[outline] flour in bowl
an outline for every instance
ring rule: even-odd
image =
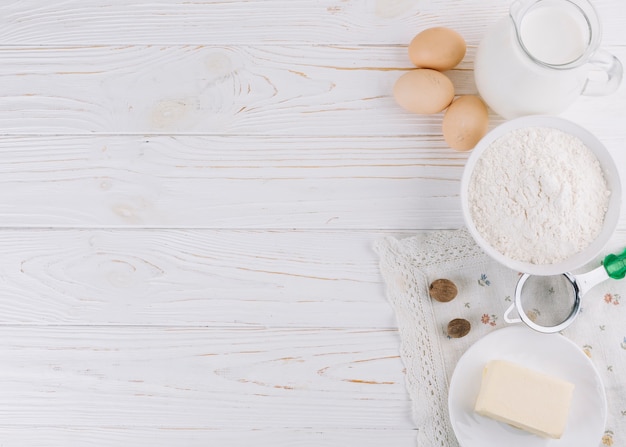
[[[610,192],[598,159],[580,139],[557,129],[538,127],[530,127],[514,130],[494,141],[485,151],[477,162],[469,184],[468,196],[471,218],[477,230],[490,245],[505,256],[519,261],[537,264],[552,264],[562,261],[583,250],[598,236],[602,228],[609,201]]]

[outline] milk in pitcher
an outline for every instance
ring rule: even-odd
[[[575,4],[565,1],[543,0],[526,12],[517,23],[510,17],[505,17],[494,26],[481,41],[475,57],[475,81],[480,94],[495,112],[508,119],[528,114],[558,114],[570,105],[581,93],[586,81],[586,72],[576,63],[588,49],[591,37],[591,30],[585,15]]]

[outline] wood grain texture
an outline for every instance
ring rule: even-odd
[[[143,325],[170,325],[272,327],[344,327],[396,328],[394,315],[383,295],[384,286],[378,271],[378,259],[372,248],[374,241],[384,237],[385,233],[330,231],[228,231],[150,230],[132,231],[110,230],[4,230],[0,232],[0,276],[3,292],[0,302],[0,324]]]
[[[52,427],[30,426],[22,427],[0,426],[3,447],[48,447],[52,445],[61,445],[67,447],[83,446],[102,447],[118,447],[122,445],[148,445],[152,447],[184,446],[189,447],[205,447],[209,445],[217,445],[221,447],[234,447],[248,445],[266,445],[276,447],[291,447],[295,446],[312,447],[349,446],[374,447],[389,445],[396,447],[415,447],[415,430],[407,429],[326,429],[321,428],[295,429],[261,429],[243,430],[199,428],[185,428],[118,427]]]
[[[459,30],[470,43],[477,43],[486,27],[506,14],[510,2],[506,0],[269,0],[190,1],[180,0],[160,0],[151,2],[116,0],[67,0],[45,3],[33,0],[6,0],[0,20],[0,41],[7,43],[41,45],[73,43],[102,44],[134,43],[183,44],[225,43],[229,44],[286,43],[300,42],[314,44],[332,43],[393,44],[405,44],[420,30],[434,26],[450,26]],[[594,4],[603,22],[605,40],[610,43],[622,43],[620,30],[626,20],[626,7],[621,0],[595,0]]]
[[[204,134],[309,135],[440,134],[441,116],[418,117],[404,112],[393,101],[391,93],[395,80],[410,67],[405,49],[395,47],[283,46],[250,47],[246,46],[123,46],[31,48],[32,47],[0,47],[0,77],[4,80],[0,85],[0,125],[3,133],[156,133],[165,134],[198,133]],[[459,92],[475,90],[471,73],[460,68],[450,75],[456,79]]]
[[[84,1],[64,1],[51,4],[28,1],[10,1],[0,23],[0,40],[9,43],[42,45],[61,43],[115,44],[120,43],[202,44],[207,42],[232,44],[283,43],[301,42],[314,44],[333,43],[368,43],[373,44],[404,43],[420,28],[442,23],[459,25],[456,14],[473,15],[474,19],[464,22],[463,31],[469,36],[478,36],[484,23],[493,21],[506,12],[505,2],[498,0],[447,1],[443,0],[384,0],[362,1],[336,0],[306,1],[265,0],[259,1],[192,1],[174,0],[150,2],[116,0],[112,1]]]
[[[190,430],[196,428],[220,430],[289,429],[347,429],[358,428],[403,430],[414,428],[408,416],[409,402],[398,352],[398,333],[394,330],[382,330],[222,328],[132,327],[14,327],[0,327],[3,393],[0,414],[3,425],[31,425],[34,420],[42,427],[119,427],[132,426]]]
[[[458,203],[459,181],[467,154],[454,152],[432,138],[318,138],[119,136],[58,136],[50,137],[0,136],[0,225],[5,227],[26,226],[204,227],[221,228],[413,228],[458,227],[462,222]]]

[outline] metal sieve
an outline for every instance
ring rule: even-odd
[[[561,331],[570,325],[579,313],[581,309],[581,300],[584,295],[595,286],[608,279],[623,279],[626,275],[626,248],[620,255],[610,254],[604,258],[601,266],[584,274],[574,275],[570,273],[564,273],[559,275],[543,276],[524,274],[519,279],[515,289],[515,298],[513,303],[504,314],[504,320],[508,323],[517,323],[522,322],[534,330],[545,333],[552,333]],[[520,318],[513,318],[509,315],[516,310]]]

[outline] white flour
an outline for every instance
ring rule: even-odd
[[[610,195],[600,164],[594,154],[576,137],[553,128],[526,128],[513,131],[499,138],[488,147],[476,165],[470,182],[468,194],[471,217],[477,229],[489,244],[506,256],[520,261],[538,264],[551,264],[559,262],[584,249],[596,238],[602,227]]]

